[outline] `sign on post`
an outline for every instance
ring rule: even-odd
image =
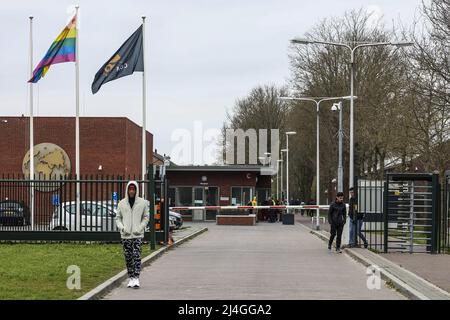
[[[53,194],[52,197],[52,202],[53,206],[59,206],[59,195],[57,194]]]
[[[114,191],[112,194],[113,205],[116,209],[118,200],[118,196],[117,192]]]

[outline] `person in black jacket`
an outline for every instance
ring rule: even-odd
[[[342,192],[338,192],[336,196],[336,200],[330,205],[328,215],[328,221],[331,226],[331,235],[329,241],[328,248],[330,251],[334,239],[337,234],[336,243],[336,252],[341,254],[341,240],[344,224],[345,226],[347,212],[346,211],[346,207],[343,201],[344,195]]]

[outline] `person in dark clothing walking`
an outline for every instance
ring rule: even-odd
[[[336,200],[330,205],[328,215],[328,221],[331,226],[331,235],[329,240],[328,249],[331,250],[332,244],[337,234],[336,243],[336,252],[341,254],[341,240],[344,224],[345,226],[347,212],[346,211],[346,207],[343,201],[344,195],[342,192],[338,192],[336,196]]]
[[[309,209],[307,210],[307,214],[309,217],[313,217],[314,215],[315,209]],[[314,199],[310,199],[307,203],[307,205],[316,205],[316,203]]]
[[[358,211],[357,199],[355,196],[353,188],[350,188],[349,210],[350,224],[350,234],[349,247],[355,247],[356,243],[357,235],[361,238],[364,243],[364,247],[367,248],[368,244],[367,240],[362,232],[362,227],[364,216],[364,214]]]

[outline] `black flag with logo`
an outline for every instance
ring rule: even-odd
[[[131,74],[136,71],[144,72],[143,51],[143,28],[142,24],[125,42],[101,68],[96,74],[91,87],[93,95],[97,92],[103,84]]]

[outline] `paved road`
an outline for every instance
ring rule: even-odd
[[[279,223],[267,223],[261,222],[254,226],[218,226],[213,223],[207,223],[208,231],[164,255],[144,270],[141,276],[141,288],[137,290],[126,288],[126,282],[109,294],[105,299],[242,299],[404,299],[401,295],[382,284],[381,290],[368,290],[366,284],[367,278],[365,268],[344,254],[338,254],[328,251],[324,242],[311,234],[299,225],[283,225]]]

